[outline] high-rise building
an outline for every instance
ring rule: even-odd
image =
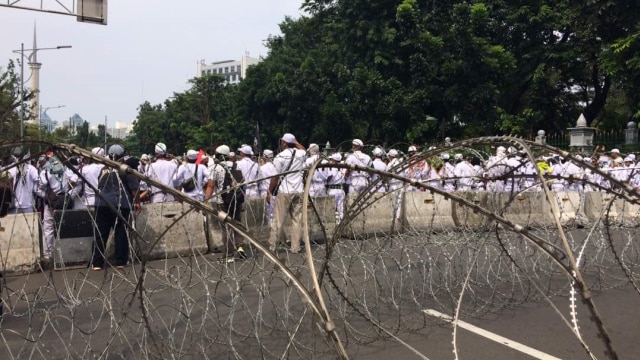
[[[250,57],[248,53],[245,53],[240,60],[227,60],[214,62],[208,65],[206,63],[204,59],[200,60],[197,64],[197,72],[196,76],[201,76],[214,74],[224,78],[226,84],[236,84],[246,77],[246,69],[250,66],[259,63],[262,59]]]
[[[45,111],[40,114],[40,126],[45,128],[46,132],[50,133],[58,126],[58,122],[57,121],[52,119]]]

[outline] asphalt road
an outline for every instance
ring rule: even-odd
[[[71,359],[102,358],[108,359],[177,358],[183,359],[256,358],[325,359],[337,358],[333,347],[290,281],[276,268],[261,257],[240,263],[222,265],[215,260],[219,255],[209,254],[185,258],[152,261],[143,269],[139,263],[122,271],[91,272],[87,268],[7,277],[3,298],[7,305],[0,329],[0,359]],[[445,299],[459,293],[457,289],[415,293],[425,272],[413,267],[407,275],[399,276],[405,269],[395,263],[406,249],[384,247],[384,256],[374,255],[380,248],[356,245],[343,249],[333,265],[336,284],[353,303],[351,307],[330,285],[323,288],[340,336],[350,357],[356,359],[454,359],[453,326],[448,322],[426,314],[421,310],[432,309],[451,314]],[[547,275],[550,297],[558,312],[540,296],[500,295],[485,296],[485,292],[511,290],[518,287],[497,286],[484,289],[485,283],[478,283],[463,308],[488,309],[460,319],[491,333],[557,358],[566,359],[588,359],[588,355],[561,317],[569,314],[569,289],[563,276]],[[620,359],[636,359],[640,353],[640,319],[637,315],[640,297],[631,286],[603,286],[593,295]],[[460,359],[531,359],[535,357],[461,328],[457,328],[455,348]],[[605,360],[604,349],[586,308],[578,301],[577,309],[581,335],[597,358]],[[435,244],[429,249],[429,274],[450,271],[456,267],[433,268],[448,254],[461,249]],[[306,287],[311,287],[302,255],[280,253]],[[423,355],[418,355],[377,329],[366,318],[379,320],[385,328]],[[493,272],[496,260],[492,255],[478,267]],[[424,283],[439,284],[451,280],[444,273]],[[620,271],[613,270],[607,275],[616,278],[611,284],[624,284]],[[314,247],[317,259],[322,259],[325,247]],[[359,248],[359,256],[348,257],[346,252]],[[538,261],[533,263],[540,272],[546,268]],[[428,257],[421,252],[411,261]],[[488,304],[485,299],[507,299]]]

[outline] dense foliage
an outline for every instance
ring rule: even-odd
[[[191,79],[191,88],[157,105],[145,103],[140,106],[131,145],[142,152],[151,150],[155,142],[162,141],[172,146],[175,152],[182,152],[187,147],[209,148],[223,142],[235,145],[251,142],[256,124],[260,126],[263,143],[272,147],[283,132],[293,132],[304,142],[339,143],[354,136],[388,144],[399,142],[426,143],[452,138],[509,133],[530,136],[540,128],[552,133],[574,124],[580,113],[584,113],[590,125],[612,129],[621,128],[639,112],[640,96],[640,29],[636,14],[640,13],[640,3],[636,1],[588,0],[542,0],[428,1],[406,0],[305,0],[302,6],[307,15],[298,19],[287,18],[280,25],[282,35],[267,39],[269,54],[262,62],[248,70],[246,79],[237,86],[224,86],[221,78],[214,75]]]

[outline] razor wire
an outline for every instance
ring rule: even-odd
[[[427,307],[451,314],[457,319],[480,317],[515,308],[527,302],[553,302],[553,298],[569,296],[574,307],[557,309],[589,356],[595,357],[578,330],[576,311],[590,314],[612,358],[617,356],[603,319],[594,304],[579,308],[575,303],[589,302],[590,291],[637,286],[639,255],[637,217],[619,220],[613,213],[618,200],[631,205],[639,199],[636,191],[589,164],[580,164],[614,183],[613,189],[600,189],[610,200],[595,222],[577,221],[574,214],[565,214],[564,198],[552,198],[544,191],[499,194],[446,192],[402,175],[406,169],[421,160],[437,157],[444,149],[427,150],[386,172],[349,165],[316,163],[309,171],[331,167],[348,168],[379,175],[379,182],[392,178],[402,181],[406,186],[385,194],[373,191],[380,184],[372,183],[369,190],[350,197],[344,219],[331,232],[317,210],[304,215],[306,230],[313,221],[323,228],[323,239],[312,241],[305,230],[305,254],[294,254],[282,249],[273,254],[246,228],[208,202],[197,202],[126,167],[70,144],[44,144],[63,160],[72,155],[83,156],[137,177],[174,195],[187,209],[182,215],[167,219],[166,229],[153,239],[145,239],[134,222],[129,223],[132,266],[121,272],[112,268],[95,274],[88,269],[44,270],[19,276],[6,276],[3,288],[4,316],[0,324],[0,351],[6,359],[97,358],[186,359],[215,358],[262,359],[289,358],[344,358],[357,356],[359,348],[382,341],[397,341],[410,348],[401,337],[438,325],[440,321],[421,315]],[[150,260],[151,250],[172,239],[163,238],[172,226],[178,226],[190,212],[201,214],[210,221],[223,220],[248,239],[256,255],[247,261],[221,265],[215,255],[194,247],[175,258]],[[511,137],[488,137],[462,141],[447,147],[446,151],[481,150],[490,144],[503,143],[525,150],[532,161],[534,152],[554,153],[568,160],[576,160],[570,153]],[[393,209],[386,215],[395,220],[397,205],[420,221],[392,221],[392,227],[365,232],[359,224],[379,208]],[[554,222],[541,222],[533,209],[526,210],[532,199],[545,202],[555,210]],[[458,217],[447,224],[437,212],[443,207]],[[305,184],[304,208],[320,206],[308,197],[309,183]],[[430,193],[430,203],[410,200]],[[548,178],[537,178],[534,183],[542,190]],[[3,248],[0,257],[4,269],[8,248]],[[511,171],[501,179],[514,179],[520,176]],[[0,239],[10,245],[11,237],[0,233]],[[432,214],[418,214],[429,204]],[[262,210],[246,208],[244,216]],[[428,357],[414,349],[418,359]],[[420,190],[413,192],[406,191],[409,185]],[[10,217],[17,223],[21,216]],[[576,196],[566,196],[570,203]],[[17,144],[0,144],[7,148]]]

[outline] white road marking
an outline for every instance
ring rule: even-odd
[[[490,332],[463,321],[457,320],[457,326],[501,344],[526,354],[532,357],[543,360],[561,360],[561,359],[537,350],[522,344],[496,334]],[[422,311],[429,315],[451,322],[453,322],[453,317],[442,313],[432,309],[427,309]]]

